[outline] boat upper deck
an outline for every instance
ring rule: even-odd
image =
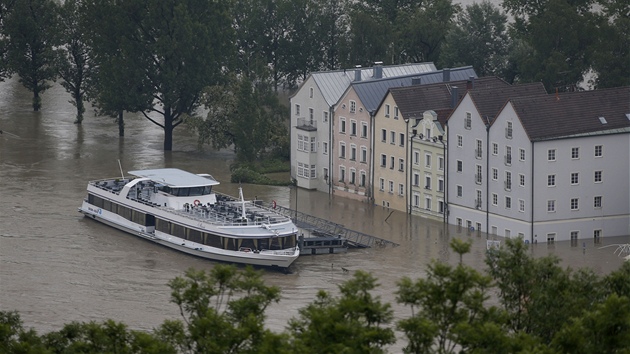
[[[262,201],[247,201],[243,202],[234,197],[213,191],[212,193],[216,198],[216,203],[197,204],[193,203],[184,203],[182,208],[174,208],[155,201],[154,179],[150,181],[143,180],[129,190],[126,199],[141,203],[147,206],[185,217],[196,222],[203,222],[221,226],[258,226],[262,228],[268,228],[276,224],[292,222],[290,217],[280,214],[270,206],[265,206]],[[90,181],[89,184],[99,189],[119,196],[124,188],[131,180],[110,178],[101,180]],[[241,212],[244,203],[245,213]],[[176,196],[170,198],[182,198]],[[203,179],[206,177],[197,176]]]

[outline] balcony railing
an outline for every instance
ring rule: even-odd
[[[317,122],[318,121],[305,118],[298,118],[296,128],[308,131],[316,131],[317,129]]]

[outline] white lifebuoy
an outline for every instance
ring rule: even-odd
[[[275,200],[272,201],[273,209],[276,209],[277,204]]]
[[[194,203],[195,207],[196,206],[200,205],[201,202],[199,200],[195,200]]]

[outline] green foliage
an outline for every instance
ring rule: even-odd
[[[257,171],[244,166],[245,167],[239,167],[232,171],[231,178],[231,183],[244,183],[264,185],[287,186],[294,184],[291,180],[282,181],[276,180],[269,177]]]
[[[455,24],[448,33],[445,39],[440,56],[440,63],[446,67],[472,65],[478,76],[503,76],[505,70],[508,63],[507,59],[509,44],[509,39],[507,31],[507,16],[495,5],[486,0],[479,3],[474,3],[467,6],[464,11],[457,14]]]
[[[319,292],[315,301],[299,311],[299,317],[292,319],[289,323],[289,331],[293,338],[292,349],[293,353],[384,353],[384,346],[395,342],[394,330],[385,326],[391,322],[393,315],[389,304],[382,304],[379,297],[375,297],[369,292],[377,286],[376,279],[366,272],[356,271],[351,279],[339,286],[340,296],[336,298],[324,291]]]
[[[53,48],[58,45],[56,15],[57,2],[51,0],[26,0],[15,2],[11,10],[3,20],[3,35],[10,39],[7,44],[6,56],[10,71],[17,73],[20,81],[29,91],[33,92],[32,106],[35,112],[41,109],[41,94],[51,86],[50,81],[55,80],[56,74],[53,63],[55,57]],[[3,7],[10,3],[6,2]]]
[[[236,153],[238,163],[251,162],[263,159],[268,152],[283,148],[279,144],[288,144],[281,137],[287,137],[286,127],[283,122],[288,118],[286,108],[279,103],[277,95],[273,92],[270,86],[260,82],[255,83],[244,77],[239,79],[233,77],[229,85],[211,87],[207,89],[204,99],[208,112],[206,117],[191,117],[188,124],[190,128],[198,133],[198,144],[210,143],[214,149],[233,147]]]
[[[172,302],[178,305],[185,324],[172,321],[164,324],[158,331],[159,335],[174,346],[185,352],[206,353],[255,353],[261,347],[268,348],[284,341],[284,337],[273,333],[264,328],[265,310],[273,302],[278,302],[280,298],[279,288],[265,285],[260,273],[249,267],[240,272],[234,266],[218,265],[208,272],[187,270],[185,278],[177,277],[169,283]]]

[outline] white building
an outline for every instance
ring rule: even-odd
[[[449,190],[450,222],[467,227],[479,228],[492,234],[508,237],[521,236],[529,242],[552,242],[556,240],[569,240],[594,239],[596,243],[603,236],[630,235],[630,87],[618,88],[558,94],[529,96],[525,93],[511,95],[497,114],[488,121],[474,121],[478,111],[463,101],[448,121],[450,139],[463,138],[462,146],[449,147],[449,167],[463,163],[462,171],[450,175],[449,189],[454,188],[452,200]],[[490,123],[486,136],[482,128],[471,135],[466,134],[467,125],[467,112],[472,113],[472,125]],[[474,184],[468,182],[472,173]],[[475,97],[470,97],[470,103],[475,102]],[[474,151],[472,158],[466,152]]]
[[[291,120],[291,176],[297,180],[298,187],[309,189],[315,189],[330,193],[331,189],[329,178],[332,167],[331,153],[332,149],[332,123],[336,118],[334,114],[335,107],[341,97],[352,82],[418,74],[437,70],[433,63],[419,63],[393,66],[376,65],[371,68],[361,68],[311,73],[295,94],[290,98]]]

